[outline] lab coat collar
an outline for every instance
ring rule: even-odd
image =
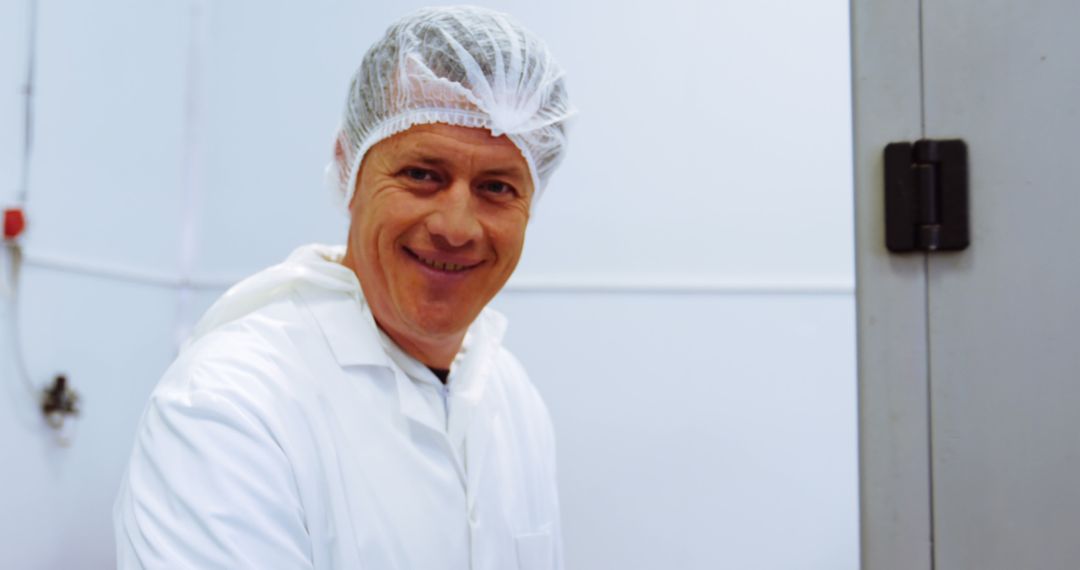
[[[391,361],[382,345],[384,336],[380,333],[370,309],[358,287],[354,293],[347,295],[339,291],[329,291],[310,286],[297,286],[297,292],[301,295],[319,326],[339,365],[343,366],[366,365],[391,366]],[[500,347],[506,330],[506,318],[494,309],[485,308],[467,331],[460,356],[455,360],[451,375],[452,388],[457,396],[476,401],[482,397],[487,376]]]
[[[493,365],[500,349],[506,328],[506,318],[494,309],[485,308],[469,328],[461,351],[452,368],[448,386],[451,398],[449,424],[442,426],[432,413],[416,384],[401,370],[394,366],[382,342],[391,342],[378,329],[369,306],[363,298],[359,285],[350,294],[339,290],[327,290],[311,284],[295,286],[319,326],[338,364],[343,367],[368,365],[385,367],[395,370],[396,383],[401,414],[419,423],[446,435],[455,448],[460,448],[480,404],[484,397]]]
[[[460,390],[463,397],[476,398],[482,394],[483,385],[475,381],[487,377],[500,349],[507,325],[506,318],[496,310],[489,308],[485,308],[474,322],[467,333],[463,345],[465,358],[461,360],[458,372],[464,377],[469,379],[462,383]]]
[[[369,306],[359,293],[349,296],[334,292],[304,287],[297,289],[322,331],[325,341],[342,369],[355,366],[373,366],[384,367],[393,373],[400,414],[441,434],[445,430],[426,403],[418,388],[392,359],[387,350],[401,350],[395,346],[386,346],[390,341],[377,327]]]
[[[339,365],[343,367],[365,365],[391,367],[390,360],[379,342],[379,334],[373,317],[368,306],[363,300],[358,288],[351,296],[340,292],[321,290],[311,287],[298,287],[297,289],[319,326],[327,343]]]
[[[330,349],[340,366],[381,366],[393,370],[401,415],[444,436],[459,463],[459,474],[467,489],[477,489],[493,433],[499,426],[498,408],[485,398],[507,325],[505,317],[493,309],[485,308],[467,331],[461,351],[452,366],[448,384],[449,412],[446,425],[442,425],[424,398],[417,383],[407,375],[401,366],[395,366],[383,343],[391,340],[381,334],[357,281],[354,290],[344,292],[341,288],[325,289],[309,282],[296,287],[318,324]],[[464,449],[464,457],[458,456],[457,451]],[[470,493],[470,508],[475,497]]]
[[[506,326],[506,319],[495,310],[485,309],[469,329],[458,356],[453,363],[446,388],[448,414],[446,425],[440,422],[420,392],[422,383],[440,384],[429,370],[395,345],[386,347],[387,351],[396,351],[399,359],[411,359],[414,366],[398,366],[396,373],[401,412],[408,417],[446,436],[448,442],[455,451],[463,448],[466,437],[472,437],[470,428],[477,423],[485,423],[482,403],[490,381],[491,370],[496,358]],[[383,341],[387,343],[393,342],[383,335]],[[484,447],[480,441],[477,446]]]
[[[462,358],[455,362],[455,368],[451,371],[450,388],[454,408],[448,425],[448,438],[456,445],[466,438],[466,433],[487,391],[492,369],[496,360],[506,328],[506,318],[493,309],[485,308],[470,328],[463,343]]]
[[[506,327],[506,319],[495,310],[485,308],[467,332],[462,351],[452,366],[449,384],[449,416],[447,425],[441,425],[419,392],[419,388],[399,367],[395,367],[380,340],[380,334],[355,274],[340,263],[345,247],[313,244],[299,248],[284,262],[254,275],[233,287],[208,311],[197,327],[192,340],[224,324],[256,310],[291,290],[301,297],[316,322],[339,366],[380,366],[394,372],[401,414],[444,435],[453,450],[465,449],[465,463],[469,466],[466,487],[475,489],[492,434],[498,427],[497,407],[485,400],[492,369],[497,359]]]

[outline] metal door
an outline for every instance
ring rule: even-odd
[[[1080,34],[1080,3],[1070,0],[928,0],[907,4],[854,0],[853,5],[853,48],[855,97],[863,560],[865,570],[1074,569],[1080,566],[1080,291],[1080,142]],[[883,245],[881,150],[887,142],[920,138],[962,138],[969,144],[972,247],[959,253],[889,255]]]

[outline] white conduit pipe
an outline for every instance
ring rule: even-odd
[[[854,294],[854,285],[845,281],[812,280],[804,279],[777,280],[761,279],[727,279],[723,278],[707,279],[691,277],[611,276],[589,278],[569,277],[524,276],[520,278],[511,278],[503,291],[517,293],[612,294],[662,294],[745,295],[814,295],[841,296]]]
[[[854,294],[854,286],[849,282],[840,280],[774,279],[715,279],[626,276],[587,277],[527,276],[511,279],[503,290],[510,293],[611,294],[712,294],[743,295],[816,295],[841,296]],[[55,255],[25,252],[24,266],[75,273],[95,277],[169,288],[214,291],[223,291],[240,280],[240,276],[178,276],[152,272],[121,266],[71,259]]]
[[[56,255],[24,252],[23,266],[80,274],[100,278],[167,288],[182,289],[186,288],[215,290],[225,289],[236,281],[225,279],[203,279],[189,278],[137,269],[124,266],[78,260]]]

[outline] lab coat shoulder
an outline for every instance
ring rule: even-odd
[[[245,316],[208,333],[188,346],[167,372],[155,390],[154,396],[175,396],[200,392],[209,392],[229,396],[238,402],[245,402],[256,406],[266,404],[265,400],[291,391],[306,373],[301,352],[294,339],[314,328],[298,302],[294,292]]]
[[[204,336],[185,349],[154,390],[138,428],[133,452],[114,510],[119,568],[191,567],[206,568],[311,568],[310,546],[292,465],[278,437],[283,431],[275,424],[288,416],[293,383],[303,381],[303,371],[298,365],[289,329],[306,325],[295,304],[288,296]]]

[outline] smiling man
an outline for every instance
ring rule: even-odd
[[[458,570],[562,569],[562,555],[553,433],[545,407],[520,365],[501,345],[506,319],[485,306],[508,280],[520,258],[531,209],[563,153],[569,108],[561,72],[540,41],[503,14],[472,7],[425,9],[398,22],[369,50],[352,83],[334,153],[336,180],[352,218],[345,247],[305,246],[278,265],[238,283],[211,308],[155,390],[144,413],[114,511],[119,568],[222,568]]]
[[[352,224],[344,264],[356,273],[381,329],[412,356],[436,369],[448,369],[461,345],[467,327],[510,277],[520,257],[534,189],[528,166],[519,149],[505,136],[494,138],[488,130],[440,124],[415,126],[373,146],[365,156],[352,206]]]

